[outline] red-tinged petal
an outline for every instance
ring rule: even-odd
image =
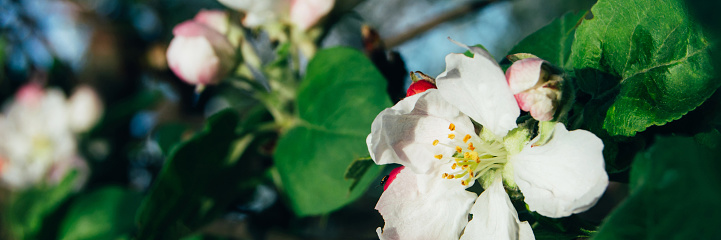
[[[424,92],[429,89],[437,89],[437,87],[432,83],[428,81],[424,80],[419,80],[419,81],[412,83],[409,87],[407,91],[407,97],[413,96],[413,95]]]
[[[398,167],[392,170],[385,181],[384,186],[384,191],[387,190],[388,186],[395,180],[398,174],[401,170],[405,168],[404,166],[400,166],[402,167]]]

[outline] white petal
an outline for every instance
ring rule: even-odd
[[[391,108],[386,109],[377,116],[372,124],[372,130],[367,139],[367,143],[371,156],[377,164],[399,163],[420,174],[427,174],[431,170],[447,162],[455,149],[443,143],[451,142],[447,137],[450,132],[449,126],[452,122],[455,126],[455,132],[461,139],[466,133],[473,134],[473,126],[469,118],[440,97],[437,90],[431,89],[423,93],[414,95],[404,99]],[[439,154],[445,156],[444,161],[434,158]],[[442,143],[435,146],[432,143],[437,139]]]
[[[468,224],[460,240],[481,239],[497,240],[502,239],[535,239],[530,226],[527,222],[520,222],[517,213],[503,187],[501,178],[497,177],[495,181],[479,196],[471,210],[473,218]]]
[[[535,211],[545,216],[557,218],[585,211],[594,205],[605,190],[608,183],[608,177],[605,171],[603,155],[602,156],[603,145],[602,141],[592,133],[584,130],[567,131],[563,124],[557,123],[551,140],[543,146],[531,146],[537,139],[532,141],[518,154],[511,157],[511,163],[513,168],[515,181],[523,194],[530,210]]]
[[[518,239],[523,240],[534,240],[535,238],[532,228],[528,222],[526,221],[522,222],[521,222],[518,224],[519,228]]]
[[[379,240],[385,240],[388,239],[384,237],[382,233],[382,228],[380,227],[379,226],[376,230],[376,232],[378,236]]]
[[[525,58],[527,59],[522,59],[515,62],[507,69],[506,73],[506,77],[509,85],[513,94],[517,94],[532,88],[538,83],[541,73],[541,69],[542,65],[545,61],[539,58]]]
[[[103,111],[103,105],[100,98],[93,88],[86,86],[79,86],[74,92],[68,100],[67,107],[69,122],[71,129],[76,132],[82,132],[88,130],[97,123],[101,116]]]
[[[448,54],[446,58],[446,71],[440,74],[437,79],[437,86],[443,98],[485,127],[490,129],[498,138],[502,138],[510,130],[516,127],[516,120],[520,113],[517,103],[508,85],[504,74],[494,61],[480,54],[475,54],[473,59],[461,54]]]
[[[305,30],[317,23],[317,22],[331,10],[334,4],[334,0],[296,0],[291,2],[290,17],[291,22],[292,22],[300,27],[300,29]]]
[[[252,0],[217,0],[221,3],[229,8],[240,11],[246,11],[250,9],[254,5]]]
[[[401,171],[380,198],[375,208],[383,216],[385,223],[383,230],[379,235],[379,239],[457,239],[468,220],[468,211],[476,195],[470,192],[465,191],[463,186],[441,178],[437,176],[432,176],[414,173],[406,168]],[[422,181],[428,186],[434,186],[424,191],[418,187]]]

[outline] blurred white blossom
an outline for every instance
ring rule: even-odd
[[[96,123],[102,112],[102,105],[97,95],[90,88],[84,87],[79,88],[68,101],[63,92],[57,89],[44,89],[38,84],[31,83],[23,87],[17,92],[14,100],[7,105],[0,117],[0,180],[2,184],[14,189],[20,189],[44,182],[52,184],[59,182],[71,170],[76,169],[81,171],[80,175],[87,175],[87,167],[83,159],[78,155],[76,134],[87,130]]]
[[[302,30],[306,30],[313,26],[322,18],[330,12],[334,5],[335,0],[267,0],[263,1],[245,0],[219,0],[219,2],[232,9],[246,13],[243,19],[243,25],[250,27],[258,27],[262,25],[269,24],[276,22],[289,21]]]

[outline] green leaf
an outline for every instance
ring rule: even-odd
[[[473,58],[474,56],[474,54],[469,50],[468,50],[464,52],[464,55],[468,57]],[[477,44],[469,47],[478,47],[484,50],[490,54],[490,52],[481,44]],[[495,58],[492,56],[491,54],[491,58]]]
[[[39,234],[44,231],[48,232],[53,230],[44,230],[46,224],[45,220],[50,218],[73,192],[77,184],[77,178],[78,172],[72,171],[59,183],[53,186],[47,185],[34,186],[33,188],[24,190],[12,196],[8,208],[8,212],[4,216],[11,229],[12,233],[16,239],[37,239]]]
[[[630,196],[611,213],[599,230],[594,239],[713,239],[718,237],[721,233],[718,227],[718,217],[721,213],[721,209],[716,207],[721,200],[721,168],[721,153],[716,149],[710,149],[697,144],[692,138],[672,137],[656,138],[656,143],[647,151],[637,155],[632,166],[630,176]]]
[[[140,194],[120,187],[106,187],[80,196],[73,201],[62,224],[60,231],[59,238],[64,240],[81,239],[117,239],[131,234],[134,229],[134,216],[137,209],[140,204],[141,198]]]
[[[294,212],[301,216],[326,213],[339,208],[359,197],[367,188],[370,183],[379,173],[380,167],[372,166],[354,190],[349,193],[348,190],[352,183],[344,179],[344,172],[353,159],[367,156],[368,152],[365,140],[370,131],[371,124],[376,115],[391,104],[386,91],[386,83],[382,75],[362,53],[348,48],[333,48],[319,51],[308,65],[307,73],[299,90],[297,106],[299,114],[298,124],[287,132],[279,141],[275,153],[275,163]]]
[[[164,154],[169,154],[174,146],[183,141],[183,136],[190,131],[190,127],[185,124],[177,122],[179,123],[170,123],[164,124],[158,127],[154,132],[154,137],[161,149]]]
[[[375,165],[375,162],[369,157],[365,157],[363,158],[359,158],[354,160],[346,170],[344,175],[344,179],[349,180],[354,180],[349,188],[349,191],[352,191],[354,189],[365,174],[371,167]]]
[[[683,4],[676,0],[649,0],[637,1],[615,0],[601,0],[592,8],[593,18],[584,20],[578,28],[572,48],[571,60],[573,64],[580,88],[593,96],[600,109],[587,115],[591,118],[599,118],[597,128],[602,128],[612,136],[632,136],[652,125],[662,125],[679,118],[703,103],[721,83],[712,77],[714,69],[709,56],[710,44],[699,26],[689,19]]]
[[[709,148],[714,149],[721,147],[721,134],[717,129],[713,129],[706,132],[705,132],[694,135],[694,139],[700,144]]]
[[[210,117],[207,121],[205,129],[189,140],[174,147],[168,157],[164,166],[155,183],[143,201],[136,217],[139,227],[138,239],[177,239],[190,234],[219,216],[234,201],[251,195],[255,182],[251,179],[263,171],[249,166],[248,162],[241,158],[253,140],[253,135],[239,135],[235,133],[238,123],[238,115],[231,110],[224,110]]]
[[[520,41],[508,54],[525,53],[530,53],[549,62],[554,65],[567,69],[571,69],[572,67],[570,59],[571,47],[574,40],[574,36],[575,30],[586,12],[581,12],[577,13],[568,13],[557,19]]]

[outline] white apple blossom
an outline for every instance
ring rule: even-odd
[[[562,217],[584,211],[594,205],[608,184],[602,153],[603,144],[594,134],[583,130],[567,131],[563,124],[556,123],[552,138],[544,145],[534,146],[539,137],[530,140],[525,129],[518,127],[516,123],[520,111],[501,69],[486,51],[476,47],[470,49],[474,54],[473,59],[457,53],[446,56],[447,69],[436,78],[437,89],[430,89],[406,98],[395,105],[381,112],[374,121],[367,142],[371,156],[377,164],[397,163],[405,166],[381,197],[376,207],[385,220],[385,226],[377,231],[381,239],[488,239],[533,239],[533,233],[527,222],[521,222],[503,189],[503,181],[511,188],[519,187],[530,210],[549,217]],[[475,194],[465,191],[479,179],[486,189],[471,206]],[[478,134],[471,119],[482,125],[482,132]],[[469,212],[474,218],[468,223]]]
[[[219,2],[232,9],[246,13],[242,23],[248,27],[257,27],[268,24],[285,21],[289,21],[302,30],[306,30],[315,25],[319,20],[330,12],[335,2],[334,0],[266,0],[262,1],[250,0],[219,0]]]
[[[7,187],[14,189],[22,189],[46,181],[50,183],[57,183],[66,175],[69,170],[76,169],[87,172],[87,167],[84,161],[77,153],[76,134],[87,130],[95,124],[102,112],[102,105],[94,92],[86,87],[82,87],[71,96],[71,100],[66,100],[64,93],[57,89],[43,90],[39,84],[30,84],[21,88],[16,95],[15,100],[9,104],[0,116],[0,182]]]

